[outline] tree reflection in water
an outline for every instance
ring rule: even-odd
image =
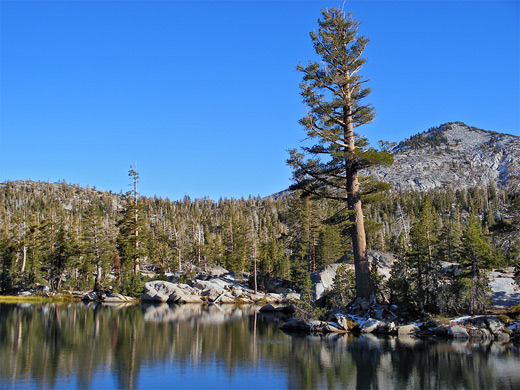
[[[342,335],[324,336],[289,335],[279,330],[282,318],[258,314],[258,307],[182,305],[130,306],[82,305],[54,305],[0,304],[0,387],[70,387],[75,380],[78,388],[88,388],[96,386],[129,388],[152,387],[156,385],[186,387],[198,384],[203,376],[213,387],[284,388],[310,389],[325,388],[444,388],[520,388],[520,354],[517,348],[491,343],[480,344],[426,341],[408,338]]]

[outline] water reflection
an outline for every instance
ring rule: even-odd
[[[182,305],[131,306],[39,305],[0,305],[0,387],[49,387],[108,388],[183,387],[290,388],[301,389],[334,388],[360,389],[379,388],[520,388],[520,353],[518,348],[492,343],[450,343],[403,338],[347,335],[307,336],[282,333],[279,329],[281,318],[258,313],[258,307]]]

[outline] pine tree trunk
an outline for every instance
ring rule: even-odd
[[[25,270],[27,257],[27,245],[23,245],[22,250],[22,259],[21,263],[20,274],[23,275]]]
[[[101,261],[98,242],[97,232],[95,232],[94,241],[95,247],[96,267],[96,271],[94,287],[94,291],[99,291],[101,288],[101,282],[100,284],[101,276]]]
[[[252,252],[253,257],[254,269],[254,292],[256,295],[258,291],[257,286],[257,265],[256,250],[254,246],[253,247]]]
[[[135,162],[135,170],[136,174],[134,176],[134,213],[135,235],[135,251],[136,253],[134,259],[133,273],[137,276],[139,272],[139,232],[138,225],[139,221],[138,216],[138,207],[137,178],[137,168]]]
[[[348,208],[351,212],[350,219],[352,223],[351,232],[353,251],[356,280],[356,297],[361,299],[365,298],[369,299],[373,294],[373,289],[370,277],[370,273],[369,264],[366,252],[366,239],[363,213],[358,180],[357,167],[349,166],[348,157],[345,162],[346,168],[346,182]],[[355,152],[355,139],[353,127],[351,107],[347,105],[344,109],[344,121],[347,125],[344,129],[344,136],[348,146],[347,150],[352,156]]]
[[[349,210],[353,211],[350,217],[352,224],[351,231],[353,250],[356,279],[356,292],[357,298],[370,298],[373,292],[370,276],[369,264],[366,252],[366,240],[363,215],[362,206],[359,194],[359,185],[357,175],[349,173],[347,180],[348,184],[347,191],[349,192],[348,201]]]

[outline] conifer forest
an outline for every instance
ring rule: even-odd
[[[176,201],[138,196],[132,191],[126,194],[118,194],[62,183],[16,181],[0,184],[1,258],[1,292],[9,292],[21,287],[49,286],[52,290],[110,288],[129,294],[139,294],[147,274],[163,275],[180,271],[188,276],[193,269],[211,264],[219,265],[246,279],[256,270],[260,289],[272,278],[286,279],[299,286],[309,273],[339,260],[353,261],[347,223],[334,220],[343,210],[335,201],[301,196],[297,191],[260,198],[211,200],[186,198]],[[377,202],[366,205],[368,249],[393,253],[397,260],[391,278],[377,286],[392,302],[408,302],[417,309],[432,312],[457,311],[473,304],[467,301],[486,295],[486,270],[494,267],[519,266],[519,194],[490,186],[486,188],[433,191],[422,193],[410,191],[390,191]],[[451,273],[443,272],[443,262],[454,263],[459,271]],[[130,175],[137,185],[137,172],[131,170]]]

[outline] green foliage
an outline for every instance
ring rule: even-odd
[[[490,268],[492,261],[492,257],[489,244],[485,238],[482,231],[480,219],[473,214],[468,221],[468,225],[462,239],[463,246],[460,264],[461,268],[460,279],[459,283],[461,288],[460,303],[464,311],[471,313],[480,313],[484,312],[485,308],[489,303],[489,295],[490,289],[488,285],[488,279],[485,270]]]
[[[317,254],[317,267],[321,268],[325,266],[336,262],[344,256],[345,252],[345,244],[341,234],[341,232],[337,226],[328,225],[324,225],[319,234]]]
[[[428,197],[426,197],[422,206],[418,221],[416,221],[410,233],[410,242],[411,246],[410,250],[407,254],[407,259],[409,267],[410,294],[420,314],[439,312],[439,283],[442,272],[435,249],[438,242],[436,235],[434,210]]]
[[[12,290],[15,284],[16,279],[15,264],[16,257],[15,256],[15,248],[11,245],[7,239],[2,239],[0,242],[0,258],[1,262],[0,285],[0,292],[7,292]]]
[[[426,147],[438,148],[449,144],[448,140],[444,133],[445,128],[441,126],[439,127],[432,127],[426,132],[419,133],[399,143],[398,147],[408,147],[412,149],[422,149]]]
[[[311,146],[304,146],[300,150],[292,149],[287,163],[293,168],[293,180],[295,184],[290,188],[302,190],[304,195],[339,201],[344,209],[339,212],[348,215],[350,232],[354,257],[358,296],[367,297],[372,293],[369,272],[366,266],[366,243],[362,201],[373,202],[379,199],[378,193],[389,188],[387,184],[358,178],[358,171],[373,166],[387,165],[393,163],[393,156],[385,146],[380,150],[369,147],[367,139],[354,132],[355,128],[371,122],[375,115],[375,109],[365,100],[371,91],[360,72],[367,60],[362,55],[369,40],[358,33],[359,22],[353,18],[352,13],[346,15],[341,8],[322,9],[322,18],[318,20],[319,31],[309,33],[320,62],[309,62],[307,66],[298,65],[297,70],[303,73],[303,78],[300,88],[303,101],[307,108],[307,115],[299,121],[306,131],[308,139],[316,143]],[[311,258],[315,254],[310,241]]]
[[[390,276],[386,284],[389,291],[389,303],[396,305],[405,313],[416,313],[417,309],[414,302],[411,281],[411,273],[409,269],[409,265],[407,259],[403,256],[397,258],[392,268]]]
[[[333,284],[327,295],[327,305],[330,309],[342,307],[346,307],[351,301],[355,299],[356,294],[355,283],[355,272],[351,269],[347,269],[346,265],[343,264],[338,267]]]
[[[300,288],[301,298],[296,304],[295,316],[303,320],[316,319],[320,317],[325,311],[324,309],[317,306],[313,296],[312,289],[312,282],[310,277],[310,273],[307,273],[302,279],[299,285]]]
[[[128,194],[122,198],[125,204],[125,208],[122,219],[117,224],[119,231],[117,238],[117,247],[121,260],[123,266],[130,266],[134,268],[139,264],[141,258],[145,256],[147,252],[144,244],[145,230],[142,217],[143,211],[143,204],[139,202],[136,204],[133,198]]]
[[[148,254],[141,265],[155,265],[160,273],[177,271],[179,262],[186,271],[199,262],[224,266],[239,253],[247,253],[247,241],[238,239],[244,228],[254,222],[254,228],[248,228],[257,244],[257,252],[259,279],[277,277],[294,281],[310,271],[314,252],[315,268],[344,257],[351,249],[348,233],[348,212],[339,202],[309,198],[305,201],[295,194],[268,198],[222,199],[216,202],[209,199],[188,199],[174,200],[140,197],[143,230],[149,232],[143,245]],[[4,274],[4,285],[27,288],[50,284],[52,267],[54,284],[59,280],[60,268],[67,287],[92,289],[96,270],[96,246],[102,260],[101,288],[117,287],[111,274],[122,279],[132,268],[118,266],[114,255],[118,221],[123,219],[127,203],[125,196],[70,185],[28,182],[9,182],[0,184],[0,232],[3,255],[0,259],[0,274]],[[448,188],[428,192],[434,218],[434,234],[438,239],[433,251],[434,259],[454,263],[457,270],[463,254],[462,238],[472,211],[478,215],[480,234],[489,247],[490,259],[477,267],[493,266],[500,258],[520,270],[520,196],[513,191],[500,188],[480,188],[456,191]],[[380,200],[365,207],[367,219],[375,221],[375,230],[367,224],[368,249],[391,250],[399,260],[389,286],[388,299],[401,306],[411,302],[408,279],[411,275],[406,255],[412,253],[411,232],[415,221],[419,219],[425,194],[403,191],[391,191]],[[439,311],[461,313],[467,310],[457,295],[461,290],[458,276],[454,273],[439,277]],[[60,256],[58,249],[58,234],[62,234],[66,244],[72,244],[69,252],[62,243]],[[495,210],[495,224],[488,228],[488,208]],[[251,255],[244,257],[244,270],[251,270]],[[198,226],[202,226],[202,240],[199,244]],[[96,235],[103,240],[96,245]],[[25,250],[25,267],[22,271]]]
[[[124,295],[132,297],[139,297],[143,294],[144,290],[144,285],[145,283],[139,276],[132,273],[126,273],[122,279],[119,288],[119,292]]]

